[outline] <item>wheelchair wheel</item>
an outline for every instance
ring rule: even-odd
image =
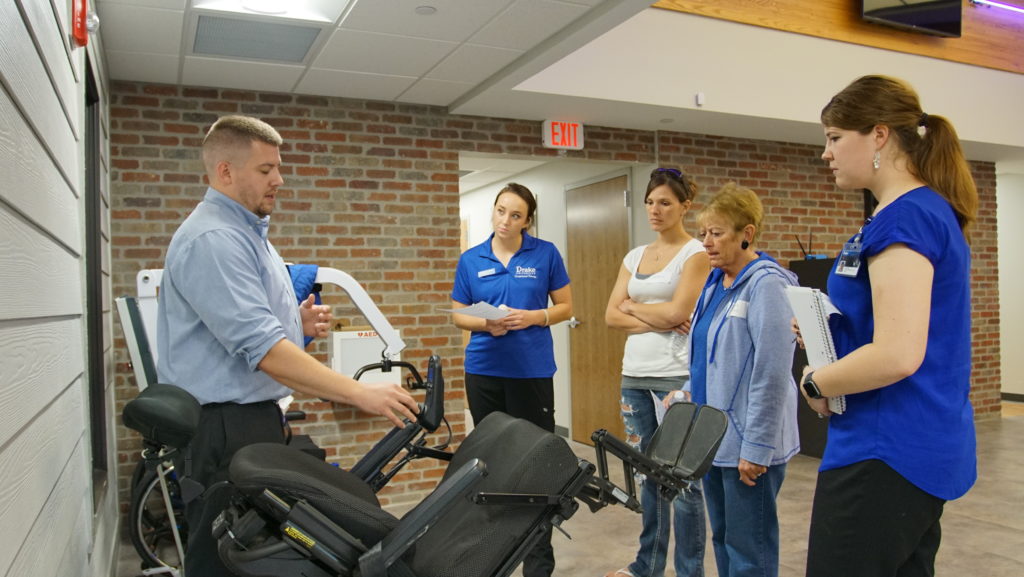
[[[161,491],[160,483],[156,471],[146,470],[132,486],[132,495],[130,513],[130,540],[141,558],[143,568],[167,567],[180,568],[181,564],[170,523],[176,523],[183,545],[187,542],[187,528],[185,522],[184,507],[172,466],[167,472],[166,478],[172,506],[173,517],[168,515]]]

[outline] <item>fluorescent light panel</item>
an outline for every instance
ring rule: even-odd
[[[294,20],[302,20],[321,23],[336,23],[352,0],[284,0],[280,2],[269,0],[195,0],[193,7],[197,9],[248,15],[270,18],[280,18]]]

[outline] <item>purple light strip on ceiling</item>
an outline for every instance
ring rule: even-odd
[[[971,0],[972,2],[985,5],[1003,9],[1019,13],[1024,14],[1024,8],[1019,7],[1003,3],[990,0]]]

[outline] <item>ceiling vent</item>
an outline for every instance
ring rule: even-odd
[[[274,23],[206,15],[199,15],[193,53],[199,55],[299,63],[303,62],[321,31],[322,27]]]

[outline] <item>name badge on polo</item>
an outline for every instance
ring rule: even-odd
[[[496,269],[494,268],[489,268],[491,269],[482,270],[477,272],[478,278],[480,278],[490,276],[496,273]]]

